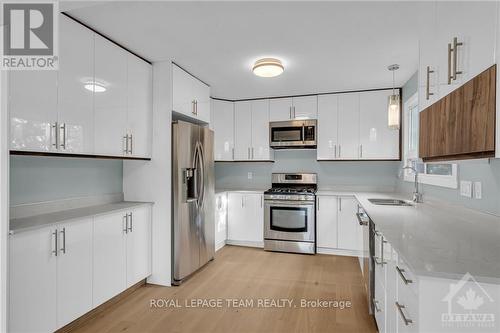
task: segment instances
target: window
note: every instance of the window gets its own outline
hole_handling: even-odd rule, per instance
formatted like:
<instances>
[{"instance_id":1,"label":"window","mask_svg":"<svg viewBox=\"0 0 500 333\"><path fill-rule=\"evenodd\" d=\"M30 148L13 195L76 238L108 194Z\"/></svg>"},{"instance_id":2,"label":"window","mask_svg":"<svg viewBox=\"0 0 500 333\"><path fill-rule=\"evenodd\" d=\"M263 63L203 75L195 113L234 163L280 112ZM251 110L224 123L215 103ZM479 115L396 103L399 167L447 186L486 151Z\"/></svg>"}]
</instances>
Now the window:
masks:
<instances>
[{"instance_id":1,"label":"window","mask_svg":"<svg viewBox=\"0 0 500 333\"><path fill-rule=\"evenodd\" d=\"M418 94L415 94L404 103L403 125L403 153L405 166L410 166L417 170L419 174L419 183L452 188L458 188L458 168L456 163L445 163L441 162L425 163L421 161L418 157L419 127L419 119ZM404 169L404 181L414 182L414 172L409 169Z\"/></svg>"}]
</instances>

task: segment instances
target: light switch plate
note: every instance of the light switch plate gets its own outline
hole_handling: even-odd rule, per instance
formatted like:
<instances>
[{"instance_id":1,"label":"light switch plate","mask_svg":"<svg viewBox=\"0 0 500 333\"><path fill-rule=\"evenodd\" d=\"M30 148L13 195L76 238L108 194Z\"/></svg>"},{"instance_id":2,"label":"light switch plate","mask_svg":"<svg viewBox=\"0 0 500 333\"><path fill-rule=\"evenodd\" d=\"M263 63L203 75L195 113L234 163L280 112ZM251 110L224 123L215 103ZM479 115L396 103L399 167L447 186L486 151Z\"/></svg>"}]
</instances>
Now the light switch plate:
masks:
<instances>
[{"instance_id":1,"label":"light switch plate","mask_svg":"<svg viewBox=\"0 0 500 333\"><path fill-rule=\"evenodd\" d=\"M472 182L470 181L460 181L460 195L465 197L472 198Z\"/></svg>"},{"instance_id":2,"label":"light switch plate","mask_svg":"<svg viewBox=\"0 0 500 333\"><path fill-rule=\"evenodd\" d=\"M475 183L474 181L474 198L479 199L483 198L482 197L482 183L480 181L476 181Z\"/></svg>"},{"instance_id":3,"label":"light switch plate","mask_svg":"<svg viewBox=\"0 0 500 333\"><path fill-rule=\"evenodd\" d=\"M253 179L253 173L252 172L248 172L247 177L249 180Z\"/></svg>"}]
</instances>

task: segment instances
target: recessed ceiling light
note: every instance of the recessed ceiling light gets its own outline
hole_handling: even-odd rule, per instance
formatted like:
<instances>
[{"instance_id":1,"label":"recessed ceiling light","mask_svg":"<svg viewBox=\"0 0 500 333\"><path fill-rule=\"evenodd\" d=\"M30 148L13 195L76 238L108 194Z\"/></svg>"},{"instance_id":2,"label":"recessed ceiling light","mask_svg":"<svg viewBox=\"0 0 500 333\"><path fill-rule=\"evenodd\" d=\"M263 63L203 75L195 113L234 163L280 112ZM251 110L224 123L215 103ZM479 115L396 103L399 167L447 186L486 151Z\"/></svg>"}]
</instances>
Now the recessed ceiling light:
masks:
<instances>
[{"instance_id":1,"label":"recessed ceiling light","mask_svg":"<svg viewBox=\"0 0 500 333\"><path fill-rule=\"evenodd\" d=\"M283 73L284 69L282 63L279 59L271 58L264 58L256 61L253 67L253 73L258 76L263 77L274 77L279 75Z\"/></svg>"},{"instance_id":2,"label":"recessed ceiling light","mask_svg":"<svg viewBox=\"0 0 500 333\"><path fill-rule=\"evenodd\" d=\"M84 88L90 91L95 92L102 92L106 91L106 87L103 85L96 82L93 82L89 81L84 84Z\"/></svg>"}]
</instances>

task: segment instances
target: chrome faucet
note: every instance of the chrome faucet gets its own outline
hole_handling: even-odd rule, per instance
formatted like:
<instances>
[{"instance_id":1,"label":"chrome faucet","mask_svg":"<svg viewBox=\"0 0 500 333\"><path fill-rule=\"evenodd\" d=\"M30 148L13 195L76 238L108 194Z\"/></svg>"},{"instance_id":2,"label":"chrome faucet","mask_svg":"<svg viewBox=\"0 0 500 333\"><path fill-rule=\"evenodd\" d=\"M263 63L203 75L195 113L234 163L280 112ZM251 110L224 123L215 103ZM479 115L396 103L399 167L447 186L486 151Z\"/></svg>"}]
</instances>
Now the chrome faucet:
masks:
<instances>
[{"instance_id":1,"label":"chrome faucet","mask_svg":"<svg viewBox=\"0 0 500 333\"><path fill-rule=\"evenodd\" d=\"M410 166L406 166L402 168L402 170L409 169L413 171L415 175L414 181L415 189L414 187L413 198L413 202L417 203L421 203L423 202L422 193L419 192L418 181L418 172L414 167Z\"/></svg>"}]
</instances>

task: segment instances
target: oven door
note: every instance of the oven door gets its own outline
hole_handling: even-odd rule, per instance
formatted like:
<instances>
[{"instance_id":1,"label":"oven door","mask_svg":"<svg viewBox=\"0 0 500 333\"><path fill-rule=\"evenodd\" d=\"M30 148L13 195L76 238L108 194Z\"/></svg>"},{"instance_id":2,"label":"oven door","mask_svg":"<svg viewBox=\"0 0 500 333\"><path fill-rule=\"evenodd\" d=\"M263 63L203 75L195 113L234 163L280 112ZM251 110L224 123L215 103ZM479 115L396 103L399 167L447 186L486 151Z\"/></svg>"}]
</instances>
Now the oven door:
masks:
<instances>
[{"instance_id":1,"label":"oven door","mask_svg":"<svg viewBox=\"0 0 500 333\"><path fill-rule=\"evenodd\" d=\"M315 201L292 201L270 200L265 200L265 214L264 239L300 241L315 242Z\"/></svg>"}]
</instances>

